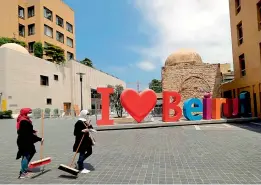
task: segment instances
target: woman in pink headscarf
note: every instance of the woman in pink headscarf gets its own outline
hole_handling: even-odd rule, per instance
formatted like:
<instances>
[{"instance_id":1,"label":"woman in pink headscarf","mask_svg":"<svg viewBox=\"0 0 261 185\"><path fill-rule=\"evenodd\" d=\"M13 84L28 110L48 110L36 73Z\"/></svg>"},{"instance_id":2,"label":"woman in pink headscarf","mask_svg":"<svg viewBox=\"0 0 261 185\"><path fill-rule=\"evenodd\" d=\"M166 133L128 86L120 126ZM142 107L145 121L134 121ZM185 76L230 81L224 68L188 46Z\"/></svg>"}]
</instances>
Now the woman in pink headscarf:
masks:
<instances>
[{"instance_id":1,"label":"woman in pink headscarf","mask_svg":"<svg viewBox=\"0 0 261 185\"><path fill-rule=\"evenodd\" d=\"M29 170L28 169L28 165L31 160L36 152L36 150L34 144L35 143L39 141L43 142L43 138L37 137L36 132L33 128L32 122L29 117L28 114L29 114L33 111L29 108L25 108L21 109L20 114L17 119L17 126L16 124L17 130L17 135L18 133L17 141L18 151L16 159L20 159L22 156L20 175L19 173L19 178L26 178L28 174Z\"/></svg>"}]
</instances>

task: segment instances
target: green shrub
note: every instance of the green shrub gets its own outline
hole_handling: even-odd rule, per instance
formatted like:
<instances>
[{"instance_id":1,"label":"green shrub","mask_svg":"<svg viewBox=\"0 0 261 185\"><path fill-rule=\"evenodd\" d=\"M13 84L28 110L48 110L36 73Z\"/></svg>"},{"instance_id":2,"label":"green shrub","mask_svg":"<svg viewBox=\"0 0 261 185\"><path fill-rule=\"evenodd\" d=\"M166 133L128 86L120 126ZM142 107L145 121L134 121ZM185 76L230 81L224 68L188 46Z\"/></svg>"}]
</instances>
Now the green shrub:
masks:
<instances>
[{"instance_id":1,"label":"green shrub","mask_svg":"<svg viewBox=\"0 0 261 185\"><path fill-rule=\"evenodd\" d=\"M43 58L43 47L41 42L36 42L36 44L35 42L33 46L34 56L35 56L39 58Z\"/></svg>"},{"instance_id":2,"label":"green shrub","mask_svg":"<svg viewBox=\"0 0 261 185\"><path fill-rule=\"evenodd\" d=\"M8 118L6 119L11 118L12 118L12 110L8 110L6 111L0 111L0 119Z\"/></svg>"},{"instance_id":3,"label":"green shrub","mask_svg":"<svg viewBox=\"0 0 261 185\"><path fill-rule=\"evenodd\" d=\"M37 109L33 109L32 113L33 117L34 118L39 119L37 118L41 118L41 116L42 110L39 108L35 108Z\"/></svg>"},{"instance_id":4,"label":"green shrub","mask_svg":"<svg viewBox=\"0 0 261 185\"><path fill-rule=\"evenodd\" d=\"M54 112L55 115L56 113L58 116L59 113L59 109L54 109L53 113Z\"/></svg>"},{"instance_id":5,"label":"green shrub","mask_svg":"<svg viewBox=\"0 0 261 185\"><path fill-rule=\"evenodd\" d=\"M2 112L6 115L12 115L12 110L8 110L6 111Z\"/></svg>"},{"instance_id":6,"label":"green shrub","mask_svg":"<svg viewBox=\"0 0 261 185\"><path fill-rule=\"evenodd\" d=\"M26 43L22 41L20 41L14 38L2 37L0 37L0 46L1 46L8 43L15 43L20 45L24 47L26 47Z\"/></svg>"},{"instance_id":7,"label":"green shrub","mask_svg":"<svg viewBox=\"0 0 261 185\"><path fill-rule=\"evenodd\" d=\"M46 114L50 114L51 110L50 108L46 108L45 111Z\"/></svg>"}]
</instances>

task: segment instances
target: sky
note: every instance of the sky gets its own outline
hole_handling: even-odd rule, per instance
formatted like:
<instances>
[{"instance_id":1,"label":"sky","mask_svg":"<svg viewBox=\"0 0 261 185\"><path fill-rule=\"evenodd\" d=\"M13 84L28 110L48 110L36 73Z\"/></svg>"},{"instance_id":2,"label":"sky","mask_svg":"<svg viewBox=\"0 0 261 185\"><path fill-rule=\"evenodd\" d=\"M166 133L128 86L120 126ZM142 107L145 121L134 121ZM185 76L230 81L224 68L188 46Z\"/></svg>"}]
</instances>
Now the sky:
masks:
<instances>
[{"instance_id":1,"label":"sky","mask_svg":"<svg viewBox=\"0 0 261 185\"><path fill-rule=\"evenodd\" d=\"M139 81L141 89L147 88L150 81L155 78L161 80L161 67L163 67L166 59L170 54L180 49L191 49L197 52L201 55L203 61L207 63L232 63L232 53L229 16L229 5L227 0L126 0L64 0L75 12L76 46L76 59L81 60L86 57L92 60L95 67L103 71L113 75L125 81L129 88L137 88L136 82Z\"/></svg>"}]
</instances>

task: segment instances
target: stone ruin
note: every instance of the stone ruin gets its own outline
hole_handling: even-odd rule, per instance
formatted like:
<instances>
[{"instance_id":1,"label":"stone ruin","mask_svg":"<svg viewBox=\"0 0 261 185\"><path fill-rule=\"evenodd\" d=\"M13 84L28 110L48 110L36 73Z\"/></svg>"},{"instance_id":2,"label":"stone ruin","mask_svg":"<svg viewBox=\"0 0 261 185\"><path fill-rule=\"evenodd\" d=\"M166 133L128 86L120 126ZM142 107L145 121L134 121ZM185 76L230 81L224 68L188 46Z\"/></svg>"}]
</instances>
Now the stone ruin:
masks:
<instances>
[{"instance_id":1,"label":"stone ruin","mask_svg":"<svg viewBox=\"0 0 261 185\"><path fill-rule=\"evenodd\" d=\"M220 68L220 64L213 64L203 63L201 58L199 54L194 51L190 50L179 50L168 57L165 63L165 65L162 69L162 91L175 91L181 94L182 97L180 105L182 109L185 100L191 98L203 98L205 93L211 93L212 98L216 98L221 97L220 87L222 79Z\"/></svg>"}]
</instances>

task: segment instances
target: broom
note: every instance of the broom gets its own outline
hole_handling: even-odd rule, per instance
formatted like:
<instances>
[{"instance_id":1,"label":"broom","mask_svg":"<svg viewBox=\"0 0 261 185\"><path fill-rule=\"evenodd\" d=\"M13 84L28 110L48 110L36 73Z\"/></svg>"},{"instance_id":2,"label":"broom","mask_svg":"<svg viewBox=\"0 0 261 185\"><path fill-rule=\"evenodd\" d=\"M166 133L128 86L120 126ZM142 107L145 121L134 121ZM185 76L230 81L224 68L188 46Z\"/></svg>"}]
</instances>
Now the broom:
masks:
<instances>
[{"instance_id":1,"label":"broom","mask_svg":"<svg viewBox=\"0 0 261 185\"><path fill-rule=\"evenodd\" d=\"M30 164L29 167L29 168L33 168L49 164L51 161L51 157L43 158L43 143L41 143L40 150L40 160L35 161ZM42 111L42 117L41 121L43 122L41 122L42 128L42 139L44 135L44 114Z\"/></svg>"},{"instance_id":2,"label":"broom","mask_svg":"<svg viewBox=\"0 0 261 185\"><path fill-rule=\"evenodd\" d=\"M77 154L81 144L85 136L85 133L82 137L82 138L79 144L74 156L72 161L70 165L68 166L61 164L59 165L58 169L64 171L73 175L77 176L80 171L76 169L72 168L72 166L74 162L75 158Z\"/></svg>"},{"instance_id":3,"label":"broom","mask_svg":"<svg viewBox=\"0 0 261 185\"><path fill-rule=\"evenodd\" d=\"M76 176L78 175L80 171L76 169L72 168L72 166L74 162L79 149L83 140L85 136L85 132L84 135L83 135L79 144L72 160L71 164L69 166L61 164L59 165L58 169L66 172ZM88 126L85 124L84 122L85 126Z\"/></svg>"}]
</instances>

